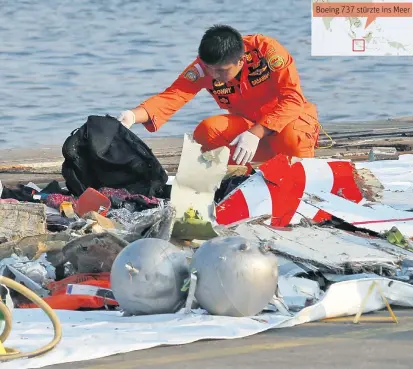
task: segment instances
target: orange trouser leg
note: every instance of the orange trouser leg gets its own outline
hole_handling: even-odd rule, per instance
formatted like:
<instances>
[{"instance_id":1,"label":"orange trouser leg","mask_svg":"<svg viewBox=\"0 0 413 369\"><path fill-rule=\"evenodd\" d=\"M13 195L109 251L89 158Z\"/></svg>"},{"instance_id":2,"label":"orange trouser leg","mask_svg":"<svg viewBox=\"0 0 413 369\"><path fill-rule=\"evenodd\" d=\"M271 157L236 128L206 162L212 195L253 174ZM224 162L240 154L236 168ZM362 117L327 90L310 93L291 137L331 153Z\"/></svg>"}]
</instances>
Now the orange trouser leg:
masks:
<instances>
[{"instance_id":1,"label":"orange trouser leg","mask_svg":"<svg viewBox=\"0 0 413 369\"><path fill-rule=\"evenodd\" d=\"M230 146L230 144L238 135L252 127L254 123L238 115L225 114L223 115L212 116L207 118L200 122L198 126L195 129L193 134L195 141L201 145L203 151L207 151L215 149L219 147L226 146L230 148L230 156L228 164L232 165L236 164L232 157L235 150L236 146Z\"/></svg>"},{"instance_id":2,"label":"orange trouser leg","mask_svg":"<svg viewBox=\"0 0 413 369\"><path fill-rule=\"evenodd\" d=\"M310 124L299 117L297 120L289 124L279 133L275 135L265 137L260 144L266 147L265 151L271 151L275 154L283 154L289 157L307 158L311 158L315 156L315 148L318 138L320 124Z\"/></svg>"},{"instance_id":3,"label":"orange trouser leg","mask_svg":"<svg viewBox=\"0 0 413 369\"><path fill-rule=\"evenodd\" d=\"M310 127L308 123L298 120L287 125L282 132L267 136L260 141L257 151L252 161L266 161L278 154L283 154L288 156L305 157L314 157L314 146L316 141L316 137L313 133L315 128ZM202 149L206 151L225 146L229 147L231 151L230 161L229 164L233 164L232 155L236 146L229 146L230 142L243 132L251 128L254 124L252 121L237 115L226 114L209 117L200 122L196 128L193 135L196 142L202 145Z\"/></svg>"}]
</instances>

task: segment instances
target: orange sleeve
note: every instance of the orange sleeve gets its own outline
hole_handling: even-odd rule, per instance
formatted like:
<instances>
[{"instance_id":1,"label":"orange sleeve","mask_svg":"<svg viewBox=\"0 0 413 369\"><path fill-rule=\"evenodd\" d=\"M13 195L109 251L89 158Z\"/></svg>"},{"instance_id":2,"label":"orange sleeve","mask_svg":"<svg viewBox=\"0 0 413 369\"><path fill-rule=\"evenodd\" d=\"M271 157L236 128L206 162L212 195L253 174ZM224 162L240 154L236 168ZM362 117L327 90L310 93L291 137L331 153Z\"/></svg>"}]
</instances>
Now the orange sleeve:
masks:
<instances>
[{"instance_id":1,"label":"orange sleeve","mask_svg":"<svg viewBox=\"0 0 413 369\"><path fill-rule=\"evenodd\" d=\"M203 87L203 78L205 75L203 70L197 58L196 60L185 68L185 69L171 85L162 92L149 98L141 103L139 106L143 107L147 112L150 118L149 122L144 124L145 128L151 132L155 132L165 123L182 107L193 98Z\"/></svg>"},{"instance_id":2,"label":"orange sleeve","mask_svg":"<svg viewBox=\"0 0 413 369\"><path fill-rule=\"evenodd\" d=\"M258 35L257 38L258 48L262 55L264 55L271 71L270 89L274 94L274 100L263 106L261 110L262 116L258 123L272 130L279 132L287 125L298 118L304 108L305 99L301 89L299 75L293 58L287 50L277 41L269 37Z\"/></svg>"}]
</instances>

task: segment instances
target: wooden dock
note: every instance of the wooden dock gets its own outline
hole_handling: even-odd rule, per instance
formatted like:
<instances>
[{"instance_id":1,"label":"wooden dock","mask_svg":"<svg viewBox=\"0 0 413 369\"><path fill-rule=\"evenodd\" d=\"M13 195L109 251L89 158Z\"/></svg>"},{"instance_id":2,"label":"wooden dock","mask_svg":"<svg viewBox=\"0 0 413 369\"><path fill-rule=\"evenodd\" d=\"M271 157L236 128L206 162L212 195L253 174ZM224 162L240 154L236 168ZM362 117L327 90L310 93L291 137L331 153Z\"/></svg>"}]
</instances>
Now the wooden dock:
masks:
<instances>
[{"instance_id":1,"label":"wooden dock","mask_svg":"<svg viewBox=\"0 0 413 369\"><path fill-rule=\"evenodd\" d=\"M323 123L323 128L331 138L333 142L323 133L320 134L320 147L316 152L316 157L332 157L355 160L353 161L367 160L372 147L395 147L398 154L413 153L413 116L380 121L360 122ZM13 186L19 183L27 183L31 181L37 183L47 183L53 180L62 181L61 166L63 159L60 146L47 146L38 148L12 149L0 149L0 179L6 186ZM171 174L176 172L179 162L183 141L182 137L151 138L144 140L151 148L167 171ZM332 144L332 148L323 148Z\"/></svg>"}]
</instances>

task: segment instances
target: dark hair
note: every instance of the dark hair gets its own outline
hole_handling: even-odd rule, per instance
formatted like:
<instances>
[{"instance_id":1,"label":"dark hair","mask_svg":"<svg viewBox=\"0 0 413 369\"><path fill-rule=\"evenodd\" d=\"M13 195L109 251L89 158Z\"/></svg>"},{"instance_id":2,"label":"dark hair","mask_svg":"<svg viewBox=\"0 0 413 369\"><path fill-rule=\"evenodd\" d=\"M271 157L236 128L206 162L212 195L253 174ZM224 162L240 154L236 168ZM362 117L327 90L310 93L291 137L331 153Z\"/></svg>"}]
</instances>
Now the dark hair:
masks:
<instances>
[{"instance_id":1,"label":"dark hair","mask_svg":"<svg viewBox=\"0 0 413 369\"><path fill-rule=\"evenodd\" d=\"M214 65L219 64L236 63L243 54L244 52L244 45L242 36L237 30L227 25L214 25L205 32L201 40L198 50L198 54L201 60L207 64Z\"/></svg>"}]
</instances>

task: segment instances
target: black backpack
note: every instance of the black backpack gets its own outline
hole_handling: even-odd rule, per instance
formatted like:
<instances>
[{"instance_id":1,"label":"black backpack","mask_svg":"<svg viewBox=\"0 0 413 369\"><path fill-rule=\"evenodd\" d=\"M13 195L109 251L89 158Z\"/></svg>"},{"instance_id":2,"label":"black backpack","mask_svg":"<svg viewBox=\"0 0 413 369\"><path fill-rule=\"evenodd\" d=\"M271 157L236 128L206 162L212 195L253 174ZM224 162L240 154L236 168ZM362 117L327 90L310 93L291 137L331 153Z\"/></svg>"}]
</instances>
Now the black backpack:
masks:
<instances>
[{"instance_id":1,"label":"black backpack","mask_svg":"<svg viewBox=\"0 0 413 369\"><path fill-rule=\"evenodd\" d=\"M108 115L104 116L91 115L81 127L73 131L63 144L62 151L64 159L62 167L62 173L69 191L75 196L79 196L89 187L96 189L104 187L115 188L126 188L130 193L151 196L162 197L168 179L168 175L149 147L137 136L131 131L125 127L115 118Z\"/></svg>"}]
</instances>

